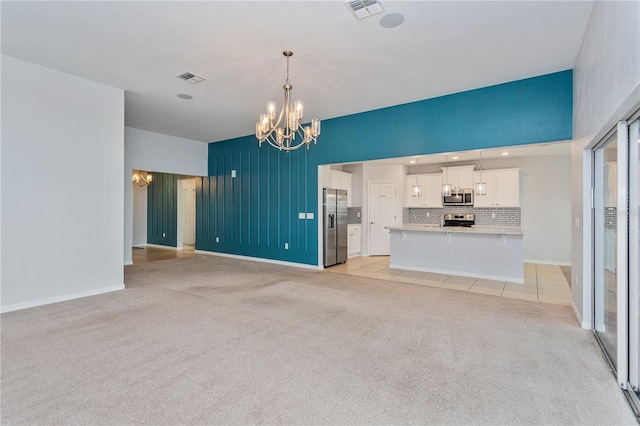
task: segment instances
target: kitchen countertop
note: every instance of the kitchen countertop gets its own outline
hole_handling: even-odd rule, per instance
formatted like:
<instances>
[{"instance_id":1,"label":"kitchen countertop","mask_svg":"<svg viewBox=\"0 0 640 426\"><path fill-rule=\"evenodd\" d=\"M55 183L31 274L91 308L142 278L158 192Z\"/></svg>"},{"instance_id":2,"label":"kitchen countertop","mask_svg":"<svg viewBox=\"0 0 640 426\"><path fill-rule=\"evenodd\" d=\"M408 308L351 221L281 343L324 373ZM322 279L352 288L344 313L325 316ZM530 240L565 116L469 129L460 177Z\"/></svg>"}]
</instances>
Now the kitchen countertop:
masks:
<instances>
[{"instance_id":1,"label":"kitchen countertop","mask_svg":"<svg viewBox=\"0 0 640 426\"><path fill-rule=\"evenodd\" d=\"M385 228L394 231L432 232L480 234L511 235L524 235L520 227L501 227L479 226L466 227L452 226L426 225L413 224L408 225L398 226L390 226Z\"/></svg>"}]
</instances>

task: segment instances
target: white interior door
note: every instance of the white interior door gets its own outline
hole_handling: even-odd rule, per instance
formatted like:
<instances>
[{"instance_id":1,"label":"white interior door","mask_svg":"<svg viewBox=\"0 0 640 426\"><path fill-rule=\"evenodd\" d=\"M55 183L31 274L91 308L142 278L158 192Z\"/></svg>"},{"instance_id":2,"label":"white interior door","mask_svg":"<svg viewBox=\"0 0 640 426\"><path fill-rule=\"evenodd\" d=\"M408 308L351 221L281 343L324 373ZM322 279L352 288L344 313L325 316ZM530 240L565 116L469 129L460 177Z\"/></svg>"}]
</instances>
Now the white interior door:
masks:
<instances>
[{"instance_id":1,"label":"white interior door","mask_svg":"<svg viewBox=\"0 0 640 426\"><path fill-rule=\"evenodd\" d=\"M396 225L396 183L370 183L368 189L369 209L368 213L369 221L369 255L390 255L390 231L384 227Z\"/></svg>"}]
</instances>

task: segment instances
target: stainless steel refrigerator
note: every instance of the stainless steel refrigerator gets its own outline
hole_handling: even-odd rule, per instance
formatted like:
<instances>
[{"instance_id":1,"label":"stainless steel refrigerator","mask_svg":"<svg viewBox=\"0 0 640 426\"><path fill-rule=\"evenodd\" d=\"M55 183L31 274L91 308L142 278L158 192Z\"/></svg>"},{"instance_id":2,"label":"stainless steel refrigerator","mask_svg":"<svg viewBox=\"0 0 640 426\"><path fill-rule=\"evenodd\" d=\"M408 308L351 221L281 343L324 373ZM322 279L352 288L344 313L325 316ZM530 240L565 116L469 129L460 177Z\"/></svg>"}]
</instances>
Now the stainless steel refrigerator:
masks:
<instances>
[{"instance_id":1,"label":"stainless steel refrigerator","mask_svg":"<svg viewBox=\"0 0 640 426\"><path fill-rule=\"evenodd\" d=\"M346 262L347 260L347 237L348 233L347 218L347 191L334 189L323 188L323 212L324 244L324 267Z\"/></svg>"}]
</instances>

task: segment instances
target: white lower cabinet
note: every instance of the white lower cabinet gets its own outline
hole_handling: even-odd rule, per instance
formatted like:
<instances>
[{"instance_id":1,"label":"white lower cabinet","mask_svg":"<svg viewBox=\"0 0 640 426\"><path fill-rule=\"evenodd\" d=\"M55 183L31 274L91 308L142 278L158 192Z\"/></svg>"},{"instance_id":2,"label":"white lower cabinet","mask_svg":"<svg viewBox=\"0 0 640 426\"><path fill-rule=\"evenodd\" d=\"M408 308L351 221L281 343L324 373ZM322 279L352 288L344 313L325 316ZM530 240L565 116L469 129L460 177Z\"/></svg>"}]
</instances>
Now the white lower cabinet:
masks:
<instances>
[{"instance_id":1,"label":"white lower cabinet","mask_svg":"<svg viewBox=\"0 0 640 426\"><path fill-rule=\"evenodd\" d=\"M348 224L348 233L347 246L348 256L353 256L361 253L361 224Z\"/></svg>"}]
</instances>

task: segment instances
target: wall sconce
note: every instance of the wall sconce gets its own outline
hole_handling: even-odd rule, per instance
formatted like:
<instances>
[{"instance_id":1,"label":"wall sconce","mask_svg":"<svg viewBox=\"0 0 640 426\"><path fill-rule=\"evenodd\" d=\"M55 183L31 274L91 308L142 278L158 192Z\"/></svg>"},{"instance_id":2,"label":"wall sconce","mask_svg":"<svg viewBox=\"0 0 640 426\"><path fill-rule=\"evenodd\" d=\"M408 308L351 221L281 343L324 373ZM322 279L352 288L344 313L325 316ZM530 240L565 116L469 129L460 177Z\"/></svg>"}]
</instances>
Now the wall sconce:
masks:
<instances>
[{"instance_id":1,"label":"wall sconce","mask_svg":"<svg viewBox=\"0 0 640 426\"><path fill-rule=\"evenodd\" d=\"M149 172L143 171L134 170L132 176L132 183L136 184L141 187L148 185L152 182L152 176Z\"/></svg>"}]
</instances>

